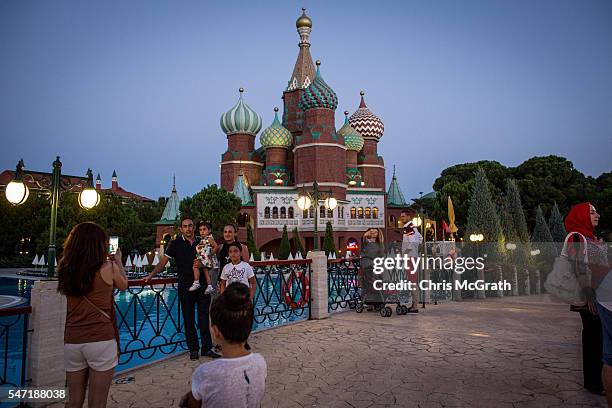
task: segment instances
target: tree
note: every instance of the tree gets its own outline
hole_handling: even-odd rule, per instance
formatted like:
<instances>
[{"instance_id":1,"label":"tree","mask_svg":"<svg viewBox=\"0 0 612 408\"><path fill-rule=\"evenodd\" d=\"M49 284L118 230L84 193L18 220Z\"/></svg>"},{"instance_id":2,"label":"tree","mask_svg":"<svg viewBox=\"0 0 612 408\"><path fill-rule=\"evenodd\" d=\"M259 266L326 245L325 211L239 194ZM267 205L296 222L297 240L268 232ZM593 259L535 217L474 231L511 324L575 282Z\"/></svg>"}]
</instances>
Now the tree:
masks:
<instances>
[{"instance_id":1,"label":"tree","mask_svg":"<svg viewBox=\"0 0 612 408\"><path fill-rule=\"evenodd\" d=\"M221 236L223 226L227 223L236 223L237 218L241 207L241 201L234 194L223 189L218 188L216 184L208 186L192 196L184 198L179 205L180 212L191 216L195 220L202 220L211 222L213 225L213 234L216 236Z\"/></svg>"},{"instance_id":2,"label":"tree","mask_svg":"<svg viewBox=\"0 0 612 408\"><path fill-rule=\"evenodd\" d=\"M255 242L255 240L253 234L253 230L250 223L248 223L247 226L247 246L249 250L250 254L252 254L255 261L257 261L261 260L261 253L258 248Z\"/></svg>"},{"instance_id":3,"label":"tree","mask_svg":"<svg viewBox=\"0 0 612 408\"><path fill-rule=\"evenodd\" d=\"M548 225L552 238L553 242L558 243L563 243L567 234L561 214L558 206L555 201L548 221Z\"/></svg>"},{"instance_id":4,"label":"tree","mask_svg":"<svg viewBox=\"0 0 612 408\"><path fill-rule=\"evenodd\" d=\"M539 205L536 212L536 223L531 240L534 247L541 251L538 258L550 262L558 254L553 243L553 238L546 222L544 218L542 210Z\"/></svg>"},{"instance_id":5,"label":"tree","mask_svg":"<svg viewBox=\"0 0 612 408\"><path fill-rule=\"evenodd\" d=\"M478 168L476 175L469 206L466 231L466 234L484 234L484 242L487 246L487 252L489 259L499 260L503 257L504 251L504 238L499 218L497 214L496 207L492 199L486 174L482 168Z\"/></svg>"},{"instance_id":6,"label":"tree","mask_svg":"<svg viewBox=\"0 0 612 408\"><path fill-rule=\"evenodd\" d=\"M573 167L572 162L562 157L552 156L532 157L516 167L506 167L494 161L483 161L455 165L443 170L432 186L439 195L434 206L429 209L436 218L447 217L446 197L450 195L453 199L460 237L464 231L460 226L465 225L476 168L482 167L487 176L493 201L500 201L499 195L506 187L508 177L515 179L519 190L528 230L532 230L535 225L536 206L540 205L545 214L552 207L553 201L557 203L562 213L566 213L573 204L590 200L602 215L598 229L598 234L607 237L612 233L612 208L608 204L612 199L612 172L604 173L597 178L587 177Z\"/></svg>"},{"instance_id":7,"label":"tree","mask_svg":"<svg viewBox=\"0 0 612 408\"><path fill-rule=\"evenodd\" d=\"M298 231L297 227L295 227L293 231L293 235L292 240L293 240L293 244L296 254L299 253L304 257L306 256L306 252L303 245L300 237Z\"/></svg>"},{"instance_id":8,"label":"tree","mask_svg":"<svg viewBox=\"0 0 612 408\"><path fill-rule=\"evenodd\" d=\"M507 179L506 196L506 204L509 215L511 216L512 222L517 239L517 247L514 251L514 258L519 265L528 265L531 261L531 250L529 233L525 217L522 206L521 198L519 190L515 180L511 179Z\"/></svg>"},{"instance_id":9,"label":"tree","mask_svg":"<svg viewBox=\"0 0 612 408\"><path fill-rule=\"evenodd\" d=\"M465 231L467 216L475 180L475 174L479 168L484 171L489 181L490 194L494 198L500 195L504 188L506 180L509 175L509 169L496 161L481 161L473 163L466 163L452 166L442 171L440 176L435 181L433 185L433 189L438 192L436 204L432 210L432 215L437 218L443 218L448 219L447 208L447 196L452 197L458 227L460 228L459 234Z\"/></svg>"},{"instance_id":10,"label":"tree","mask_svg":"<svg viewBox=\"0 0 612 408\"><path fill-rule=\"evenodd\" d=\"M284 225L283 230L281 241L279 249L279 253L278 257L280 260L284 260L288 259L291 250L287 229L287 225Z\"/></svg>"},{"instance_id":11,"label":"tree","mask_svg":"<svg viewBox=\"0 0 612 408\"><path fill-rule=\"evenodd\" d=\"M330 253L336 253L336 250L333 235L333 227L330 221L327 221L326 228L326 232L323 244L323 249L328 257Z\"/></svg>"}]
</instances>

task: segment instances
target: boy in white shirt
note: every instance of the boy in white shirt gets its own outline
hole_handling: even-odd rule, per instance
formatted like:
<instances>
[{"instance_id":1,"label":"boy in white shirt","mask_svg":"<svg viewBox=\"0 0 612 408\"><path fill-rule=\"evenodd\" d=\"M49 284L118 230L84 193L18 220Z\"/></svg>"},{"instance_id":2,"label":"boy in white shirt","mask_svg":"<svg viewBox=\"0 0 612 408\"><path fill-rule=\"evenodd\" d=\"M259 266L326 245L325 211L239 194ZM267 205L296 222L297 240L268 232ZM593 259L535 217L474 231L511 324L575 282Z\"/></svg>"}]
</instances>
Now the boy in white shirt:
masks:
<instances>
[{"instance_id":1,"label":"boy in white shirt","mask_svg":"<svg viewBox=\"0 0 612 408\"><path fill-rule=\"evenodd\" d=\"M195 408L206 407L258 408L263 398L267 373L267 366L264 357L257 353L252 353L244 346L252 329L254 313L249 291L245 285L236 282L227 286L221 295L213 302L210 312L210 320L211 332L214 342L221 346L222 358L201 365L193 372L191 391L182 397L179 407Z\"/></svg>"},{"instance_id":2,"label":"boy in white shirt","mask_svg":"<svg viewBox=\"0 0 612 408\"><path fill-rule=\"evenodd\" d=\"M253 302L256 288L256 278L253 270L247 262L241 261L241 256L242 248L236 243L230 243L228 249L229 258L231 262L224 266L220 278L220 293L223 293L226 287L235 282L239 282L249 287L250 298Z\"/></svg>"}]
</instances>

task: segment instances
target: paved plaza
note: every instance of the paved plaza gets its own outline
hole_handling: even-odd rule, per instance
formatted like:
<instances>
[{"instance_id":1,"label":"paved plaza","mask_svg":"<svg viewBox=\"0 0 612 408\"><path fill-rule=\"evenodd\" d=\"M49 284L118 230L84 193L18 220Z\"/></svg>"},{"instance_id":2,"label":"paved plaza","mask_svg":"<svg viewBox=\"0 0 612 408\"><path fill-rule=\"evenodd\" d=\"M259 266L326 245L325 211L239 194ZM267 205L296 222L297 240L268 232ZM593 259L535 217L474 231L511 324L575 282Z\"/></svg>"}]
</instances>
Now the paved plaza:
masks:
<instances>
[{"instance_id":1,"label":"paved plaza","mask_svg":"<svg viewBox=\"0 0 612 408\"><path fill-rule=\"evenodd\" d=\"M580 319L578 315L569 311L566 305L551 303L546 295L445 303L429 306L418 315L380 317L376 312L359 314L352 311L336 314L325 320L304 322L255 334L249 340L254 350L264 355L268 365L268 376L263 407L467 407L605 407L605 399L582 390L581 383ZM185 353L174 358L120 375L136 377L133 384L112 385L109 401L110 407L175 407L181 395L190 389L190 376L195 367L205 361L191 362Z\"/></svg>"}]
</instances>

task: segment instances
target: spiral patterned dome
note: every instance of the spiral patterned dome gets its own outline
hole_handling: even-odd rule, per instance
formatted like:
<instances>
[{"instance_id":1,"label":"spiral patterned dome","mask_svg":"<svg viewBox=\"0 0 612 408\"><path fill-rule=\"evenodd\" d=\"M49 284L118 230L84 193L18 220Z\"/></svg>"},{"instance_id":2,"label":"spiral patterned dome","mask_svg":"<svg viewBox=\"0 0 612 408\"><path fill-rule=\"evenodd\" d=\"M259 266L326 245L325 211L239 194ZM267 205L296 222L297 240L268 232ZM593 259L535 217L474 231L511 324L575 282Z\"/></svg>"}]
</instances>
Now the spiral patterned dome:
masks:
<instances>
[{"instance_id":1,"label":"spiral patterned dome","mask_svg":"<svg viewBox=\"0 0 612 408\"><path fill-rule=\"evenodd\" d=\"M377 116L368 109L363 98L365 93L362 91L360 92L361 98L361 102L359 107L355 113L348 119L350 125L362 135L364 139L374 139L378 141L382 136L384 132L384 124Z\"/></svg>"},{"instance_id":2,"label":"spiral patterned dome","mask_svg":"<svg viewBox=\"0 0 612 408\"><path fill-rule=\"evenodd\" d=\"M304 111L314 108L327 108L333 110L337 109L338 99L336 94L333 90L323 79L320 73L320 61L316 60L317 69L315 78L311 84L306 89L300 98L299 107Z\"/></svg>"},{"instance_id":3,"label":"spiral patterned dome","mask_svg":"<svg viewBox=\"0 0 612 408\"><path fill-rule=\"evenodd\" d=\"M228 135L238 133L256 135L262 127L262 121L255 111L248 106L243 100L243 96L244 88L239 88L240 96L239 101L227 112L222 115L220 121L220 125L224 133Z\"/></svg>"},{"instance_id":4,"label":"spiral patterned dome","mask_svg":"<svg viewBox=\"0 0 612 408\"><path fill-rule=\"evenodd\" d=\"M364 140L360 133L354 129L350 124L348 120L348 111L345 111L345 123L337 132L338 135L343 137L345 145L348 150L359 151L363 148Z\"/></svg>"},{"instance_id":5,"label":"spiral patterned dome","mask_svg":"<svg viewBox=\"0 0 612 408\"><path fill-rule=\"evenodd\" d=\"M275 116L271 125L262 132L260 136L260 143L265 149L273 147L279 147L289 149L292 145L293 138L291 132L281 124L278 118L278 108L274 107Z\"/></svg>"}]
</instances>

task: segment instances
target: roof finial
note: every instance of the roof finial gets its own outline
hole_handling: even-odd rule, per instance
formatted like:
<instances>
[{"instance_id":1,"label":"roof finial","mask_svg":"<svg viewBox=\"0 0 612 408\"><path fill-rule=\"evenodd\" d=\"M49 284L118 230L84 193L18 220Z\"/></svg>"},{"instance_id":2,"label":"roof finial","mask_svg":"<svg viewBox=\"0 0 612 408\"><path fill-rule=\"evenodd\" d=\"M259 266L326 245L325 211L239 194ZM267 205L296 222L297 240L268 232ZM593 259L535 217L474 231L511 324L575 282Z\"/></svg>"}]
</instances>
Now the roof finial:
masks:
<instances>
[{"instance_id":1,"label":"roof finial","mask_svg":"<svg viewBox=\"0 0 612 408\"><path fill-rule=\"evenodd\" d=\"M278 107L274 107L274 112L278 112L279 110L279 108Z\"/></svg>"},{"instance_id":2,"label":"roof finial","mask_svg":"<svg viewBox=\"0 0 612 408\"><path fill-rule=\"evenodd\" d=\"M321 65L321 61L320 60L316 60L316 65L319 66Z\"/></svg>"},{"instance_id":3,"label":"roof finial","mask_svg":"<svg viewBox=\"0 0 612 408\"><path fill-rule=\"evenodd\" d=\"M172 192L176 192L176 176L174 172L173 177L173 187Z\"/></svg>"},{"instance_id":4,"label":"roof finial","mask_svg":"<svg viewBox=\"0 0 612 408\"><path fill-rule=\"evenodd\" d=\"M396 178L396 167L394 163L393 168L393 178Z\"/></svg>"},{"instance_id":5,"label":"roof finial","mask_svg":"<svg viewBox=\"0 0 612 408\"><path fill-rule=\"evenodd\" d=\"M366 104L365 103L364 97L365 93L362 89L360 92L361 100L359 107L360 108L367 108Z\"/></svg>"}]
</instances>

